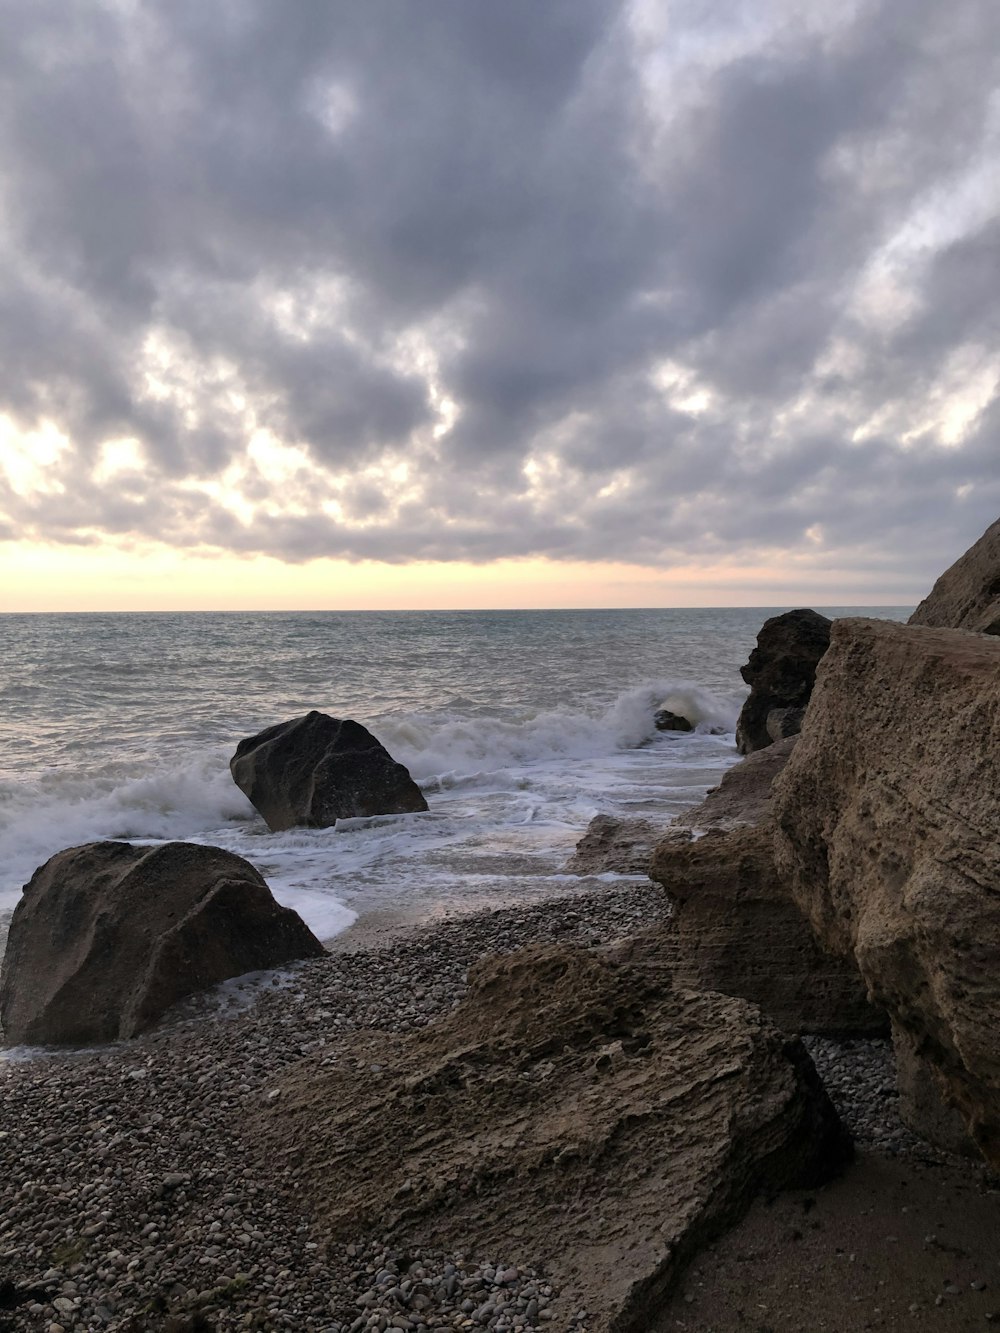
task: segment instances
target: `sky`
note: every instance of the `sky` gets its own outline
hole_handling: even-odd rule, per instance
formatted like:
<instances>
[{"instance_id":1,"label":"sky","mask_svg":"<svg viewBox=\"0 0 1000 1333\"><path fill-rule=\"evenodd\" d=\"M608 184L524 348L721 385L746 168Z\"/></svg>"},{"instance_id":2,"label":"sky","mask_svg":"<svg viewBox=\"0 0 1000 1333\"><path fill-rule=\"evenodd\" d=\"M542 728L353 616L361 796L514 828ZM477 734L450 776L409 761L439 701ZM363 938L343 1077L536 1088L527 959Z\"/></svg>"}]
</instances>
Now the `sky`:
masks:
<instances>
[{"instance_id":1,"label":"sky","mask_svg":"<svg viewBox=\"0 0 1000 1333\"><path fill-rule=\"evenodd\" d=\"M0 0L0 610L470 606L912 604L1000 513L1000 9L994 0L767 0L91 0Z\"/></svg>"}]
</instances>

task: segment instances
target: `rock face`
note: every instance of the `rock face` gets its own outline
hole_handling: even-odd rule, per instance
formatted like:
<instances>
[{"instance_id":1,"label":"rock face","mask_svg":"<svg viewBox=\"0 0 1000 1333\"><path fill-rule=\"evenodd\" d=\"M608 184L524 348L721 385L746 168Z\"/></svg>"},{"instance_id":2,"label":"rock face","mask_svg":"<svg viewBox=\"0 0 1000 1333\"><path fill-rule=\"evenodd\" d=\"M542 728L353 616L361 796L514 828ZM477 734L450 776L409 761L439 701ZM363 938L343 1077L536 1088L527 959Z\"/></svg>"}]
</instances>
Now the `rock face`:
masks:
<instances>
[{"instance_id":1,"label":"rock face","mask_svg":"<svg viewBox=\"0 0 1000 1333\"><path fill-rule=\"evenodd\" d=\"M243 859L221 849L177 842L149 848L122 842L99 842L61 851L33 874L13 915L0 981L0 1018L8 1043L81 1044L127 1038L149 1027L168 1007L186 995L247 972L323 954L324 948L295 912L277 905L261 875Z\"/></svg>"},{"instance_id":2,"label":"rock face","mask_svg":"<svg viewBox=\"0 0 1000 1333\"><path fill-rule=\"evenodd\" d=\"M998 519L969 550L938 579L929 595L919 605L908 622L912 625L960 629L1000 636L1000 519Z\"/></svg>"},{"instance_id":3,"label":"rock face","mask_svg":"<svg viewBox=\"0 0 1000 1333\"><path fill-rule=\"evenodd\" d=\"M1000 917L1000 639L960 632L853 619L837 622L810 707L809 724L775 790L778 863L825 947L856 958L867 985L935 1078L948 1103L958 1108L986 1158L1000 1167L1000 971L997 966Z\"/></svg>"},{"instance_id":4,"label":"rock face","mask_svg":"<svg viewBox=\"0 0 1000 1333\"><path fill-rule=\"evenodd\" d=\"M367 729L353 720L339 720L313 710L304 717L281 723L240 742L229 765L234 779L274 832L297 826L329 827L340 818L427 811L427 803L405 767L395 761Z\"/></svg>"},{"instance_id":5,"label":"rock face","mask_svg":"<svg viewBox=\"0 0 1000 1333\"><path fill-rule=\"evenodd\" d=\"M834 1036L883 1034L887 1027L885 1013L871 1004L854 961L828 955L820 948L807 921L775 866L771 814L773 781L787 763L797 738L779 742L733 766L702 804L684 813L657 846L650 866L650 877L662 884L673 904L673 958L679 984L715 990L753 1000L786 1031Z\"/></svg>"},{"instance_id":6,"label":"rock face","mask_svg":"<svg viewBox=\"0 0 1000 1333\"><path fill-rule=\"evenodd\" d=\"M742 755L767 747L774 741L797 733L814 684L817 665L828 647L831 621L812 610L800 609L767 619L757 637L757 644L740 674L752 690L744 705L737 724L737 748Z\"/></svg>"},{"instance_id":7,"label":"rock face","mask_svg":"<svg viewBox=\"0 0 1000 1333\"><path fill-rule=\"evenodd\" d=\"M741 1214L756 1191L821 1180L838 1168L850 1148L801 1044L783 1038L758 1010L735 998L673 990L667 974L629 954L537 945L476 967L468 994L457 1009L419 1034L360 1033L335 1069L315 1065L287 1080L278 1106L262 1111L258 1129L263 1153L284 1152L292 1187L306 1194L326 1235L347 1240L368 1229L406 1245L502 1252L511 1263L530 1264L543 1258L569 1315L585 1307L592 1333L647 1330L654 1306L695 1250Z\"/></svg>"}]
</instances>

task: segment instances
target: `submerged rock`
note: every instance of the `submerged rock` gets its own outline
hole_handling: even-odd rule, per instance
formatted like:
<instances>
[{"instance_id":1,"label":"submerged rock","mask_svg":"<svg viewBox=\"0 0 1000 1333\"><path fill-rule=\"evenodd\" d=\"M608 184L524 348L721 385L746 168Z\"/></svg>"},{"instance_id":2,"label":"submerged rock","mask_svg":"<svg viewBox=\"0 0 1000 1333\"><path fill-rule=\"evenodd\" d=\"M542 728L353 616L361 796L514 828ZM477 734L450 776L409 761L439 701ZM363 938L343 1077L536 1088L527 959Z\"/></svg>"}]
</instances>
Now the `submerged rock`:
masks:
<instances>
[{"instance_id":1,"label":"submerged rock","mask_svg":"<svg viewBox=\"0 0 1000 1333\"><path fill-rule=\"evenodd\" d=\"M564 868L565 873L588 875L608 873L647 875L654 846L660 835L660 829L647 820L637 819L623 819L605 814L599 814L590 821L584 834L577 843L575 852Z\"/></svg>"},{"instance_id":2,"label":"submerged rock","mask_svg":"<svg viewBox=\"0 0 1000 1333\"><path fill-rule=\"evenodd\" d=\"M60 851L33 874L13 915L0 980L0 1017L7 1042L21 1044L81 1044L128 1038L148 1028L178 999L232 977L324 953L323 946L294 911L278 905L260 874L247 861L222 849L179 842L148 848L110 840Z\"/></svg>"},{"instance_id":3,"label":"submerged rock","mask_svg":"<svg viewBox=\"0 0 1000 1333\"><path fill-rule=\"evenodd\" d=\"M908 1059L918 1059L934 1077L946 1103L958 1108L987 1160L1000 1167L1000 892L1000 638L874 620L852 619L837 622L810 707L809 724L776 788L777 853L780 865L825 948L855 957L868 987L909 1041Z\"/></svg>"},{"instance_id":4,"label":"submerged rock","mask_svg":"<svg viewBox=\"0 0 1000 1333\"><path fill-rule=\"evenodd\" d=\"M767 619L757 637L757 644L740 674L752 690L741 711L736 734L738 751L743 755L765 748L775 740L795 734L801 729L802 716L814 685L817 665L828 647L831 621L813 610L799 609Z\"/></svg>"},{"instance_id":5,"label":"submerged rock","mask_svg":"<svg viewBox=\"0 0 1000 1333\"><path fill-rule=\"evenodd\" d=\"M666 708L661 708L654 715L654 725L658 731L690 732L694 730L694 725L689 719Z\"/></svg>"},{"instance_id":6,"label":"submerged rock","mask_svg":"<svg viewBox=\"0 0 1000 1333\"><path fill-rule=\"evenodd\" d=\"M381 744L362 724L313 711L302 717L278 724L240 742L230 764L232 777L275 833L295 826L327 827L344 818L427 811L427 802L405 767L393 759Z\"/></svg>"},{"instance_id":7,"label":"submerged rock","mask_svg":"<svg viewBox=\"0 0 1000 1333\"><path fill-rule=\"evenodd\" d=\"M522 1266L543 1259L566 1312L585 1309L593 1333L648 1329L652 1310L694 1252L740 1216L756 1192L821 1181L842 1165L850 1146L801 1043L787 1040L756 1008L731 997L674 990L666 971L643 958L640 943L612 952L539 945L477 966L470 977L470 993L453 1012L418 1034L357 1033L335 1068L305 1068L285 1080L279 1109L262 1109L257 1129L262 1154L283 1153L290 1185L312 1203L318 1229L332 1241L371 1231L408 1247L475 1248Z\"/></svg>"},{"instance_id":8,"label":"submerged rock","mask_svg":"<svg viewBox=\"0 0 1000 1333\"><path fill-rule=\"evenodd\" d=\"M968 551L938 578L930 594L918 606L908 622L912 625L960 629L1000 636L1000 519L998 519Z\"/></svg>"}]
</instances>

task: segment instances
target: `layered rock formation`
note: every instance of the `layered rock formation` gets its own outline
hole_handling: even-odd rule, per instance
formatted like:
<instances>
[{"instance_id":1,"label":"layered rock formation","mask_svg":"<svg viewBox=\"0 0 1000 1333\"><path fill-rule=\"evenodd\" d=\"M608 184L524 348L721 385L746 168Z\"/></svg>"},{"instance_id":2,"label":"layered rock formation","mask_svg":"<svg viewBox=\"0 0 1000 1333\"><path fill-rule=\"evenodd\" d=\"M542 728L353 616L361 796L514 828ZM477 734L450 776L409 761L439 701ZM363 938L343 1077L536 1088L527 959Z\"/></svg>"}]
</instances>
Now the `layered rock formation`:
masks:
<instances>
[{"instance_id":1,"label":"layered rock formation","mask_svg":"<svg viewBox=\"0 0 1000 1333\"><path fill-rule=\"evenodd\" d=\"M928 597L923 600L910 618L910 624L923 626L961 629L1000 636L1000 519L998 519L969 550L938 579Z\"/></svg>"},{"instance_id":2,"label":"layered rock formation","mask_svg":"<svg viewBox=\"0 0 1000 1333\"><path fill-rule=\"evenodd\" d=\"M854 618L836 623L810 706L808 725L775 789L778 864L825 947L856 959L865 981L952 1106L956 1106L987 1160L1000 1167L1000 972L1000 638Z\"/></svg>"},{"instance_id":3,"label":"layered rock formation","mask_svg":"<svg viewBox=\"0 0 1000 1333\"><path fill-rule=\"evenodd\" d=\"M647 875L653 850L661 835L661 828L646 820L638 819L623 819L600 813L591 820L583 836L578 842L574 854L563 868L567 874L592 875L607 873Z\"/></svg>"},{"instance_id":4,"label":"layered rock formation","mask_svg":"<svg viewBox=\"0 0 1000 1333\"><path fill-rule=\"evenodd\" d=\"M278 724L240 742L229 766L234 780L275 833L295 826L327 827L344 818L427 811L427 803L405 767L392 758L377 739L361 724L312 711L306 716Z\"/></svg>"},{"instance_id":5,"label":"layered rock formation","mask_svg":"<svg viewBox=\"0 0 1000 1333\"><path fill-rule=\"evenodd\" d=\"M734 766L702 804L682 814L657 846L650 868L651 877L663 885L674 906L670 950L679 984L717 990L756 1002L787 1031L829 1035L873 1035L886 1031L885 1013L871 1004L854 961L832 956L821 948L775 865L771 814L773 781L789 760L796 738L777 743Z\"/></svg>"},{"instance_id":6,"label":"layered rock formation","mask_svg":"<svg viewBox=\"0 0 1000 1333\"><path fill-rule=\"evenodd\" d=\"M33 874L13 915L0 980L0 1019L8 1043L83 1044L130 1037L150 1026L178 999L231 977L324 953L323 947L294 911L278 906L260 874L244 859L217 848L175 842L151 848L120 842L101 842L61 851Z\"/></svg>"},{"instance_id":7,"label":"layered rock formation","mask_svg":"<svg viewBox=\"0 0 1000 1333\"><path fill-rule=\"evenodd\" d=\"M814 684L817 665L828 647L831 621L812 610L800 609L767 619L757 637L757 644L740 674L752 689L739 716L736 735L738 751L745 755L764 748L778 740L797 734Z\"/></svg>"},{"instance_id":8,"label":"layered rock formation","mask_svg":"<svg viewBox=\"0 0 1000 1333\"><path fill-rule=\"evenodd\" d=\"M593 1333L648 1329L650 1312L695 1250L738 1217L758 1190L819 1182L841 1165L849 1149L832 1107L798 1041L788 1041L755 1008L738 999L673 990L667 971L639 960L632 945L617 953L540 945L476 967L467 997L453 1013L415 1034L358 1033L335 1069L316 1066L291 1076L258 1127L262 1153L284 1153L291 1184L315 1206L319 1226L331 1238L348 1239L370 1229L403 1245L505 1254L513 1263L545 1264L569 1311L585 1307Z\"/></svg>"}]
</instances>

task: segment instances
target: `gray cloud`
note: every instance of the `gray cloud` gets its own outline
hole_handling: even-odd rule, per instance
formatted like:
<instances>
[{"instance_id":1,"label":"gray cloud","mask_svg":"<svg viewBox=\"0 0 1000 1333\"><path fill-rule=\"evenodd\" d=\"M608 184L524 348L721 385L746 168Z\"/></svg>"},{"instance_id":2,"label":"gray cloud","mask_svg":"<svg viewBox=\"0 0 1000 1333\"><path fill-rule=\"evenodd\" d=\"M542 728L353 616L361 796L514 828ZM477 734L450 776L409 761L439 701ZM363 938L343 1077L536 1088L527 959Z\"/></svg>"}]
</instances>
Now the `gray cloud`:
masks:
<instances>
[{"instance_id":1,"label":"gray cloud","mask_svg":"<svg viewBox=\"0 0 1000 1333\"><path fill-rule=\"evenodd\" d=\"M803 563L921 595L932 575L1000 513L998 361L997 85L1000 13L988 0L865 0L819 18L780 3L740 25L697 2L672 7L669 27L656 0L609 8L602 0L509 0L504 4L246 0L241 6L85 0L69 14L58 0L2 0L0 171L6 200L0 232L0 410L21 432L56 428L68 443L31 470L0 466L0 539L161 541L286 558L489 560L503 555L671 562Z\"/></svg>"}]
</instances>

